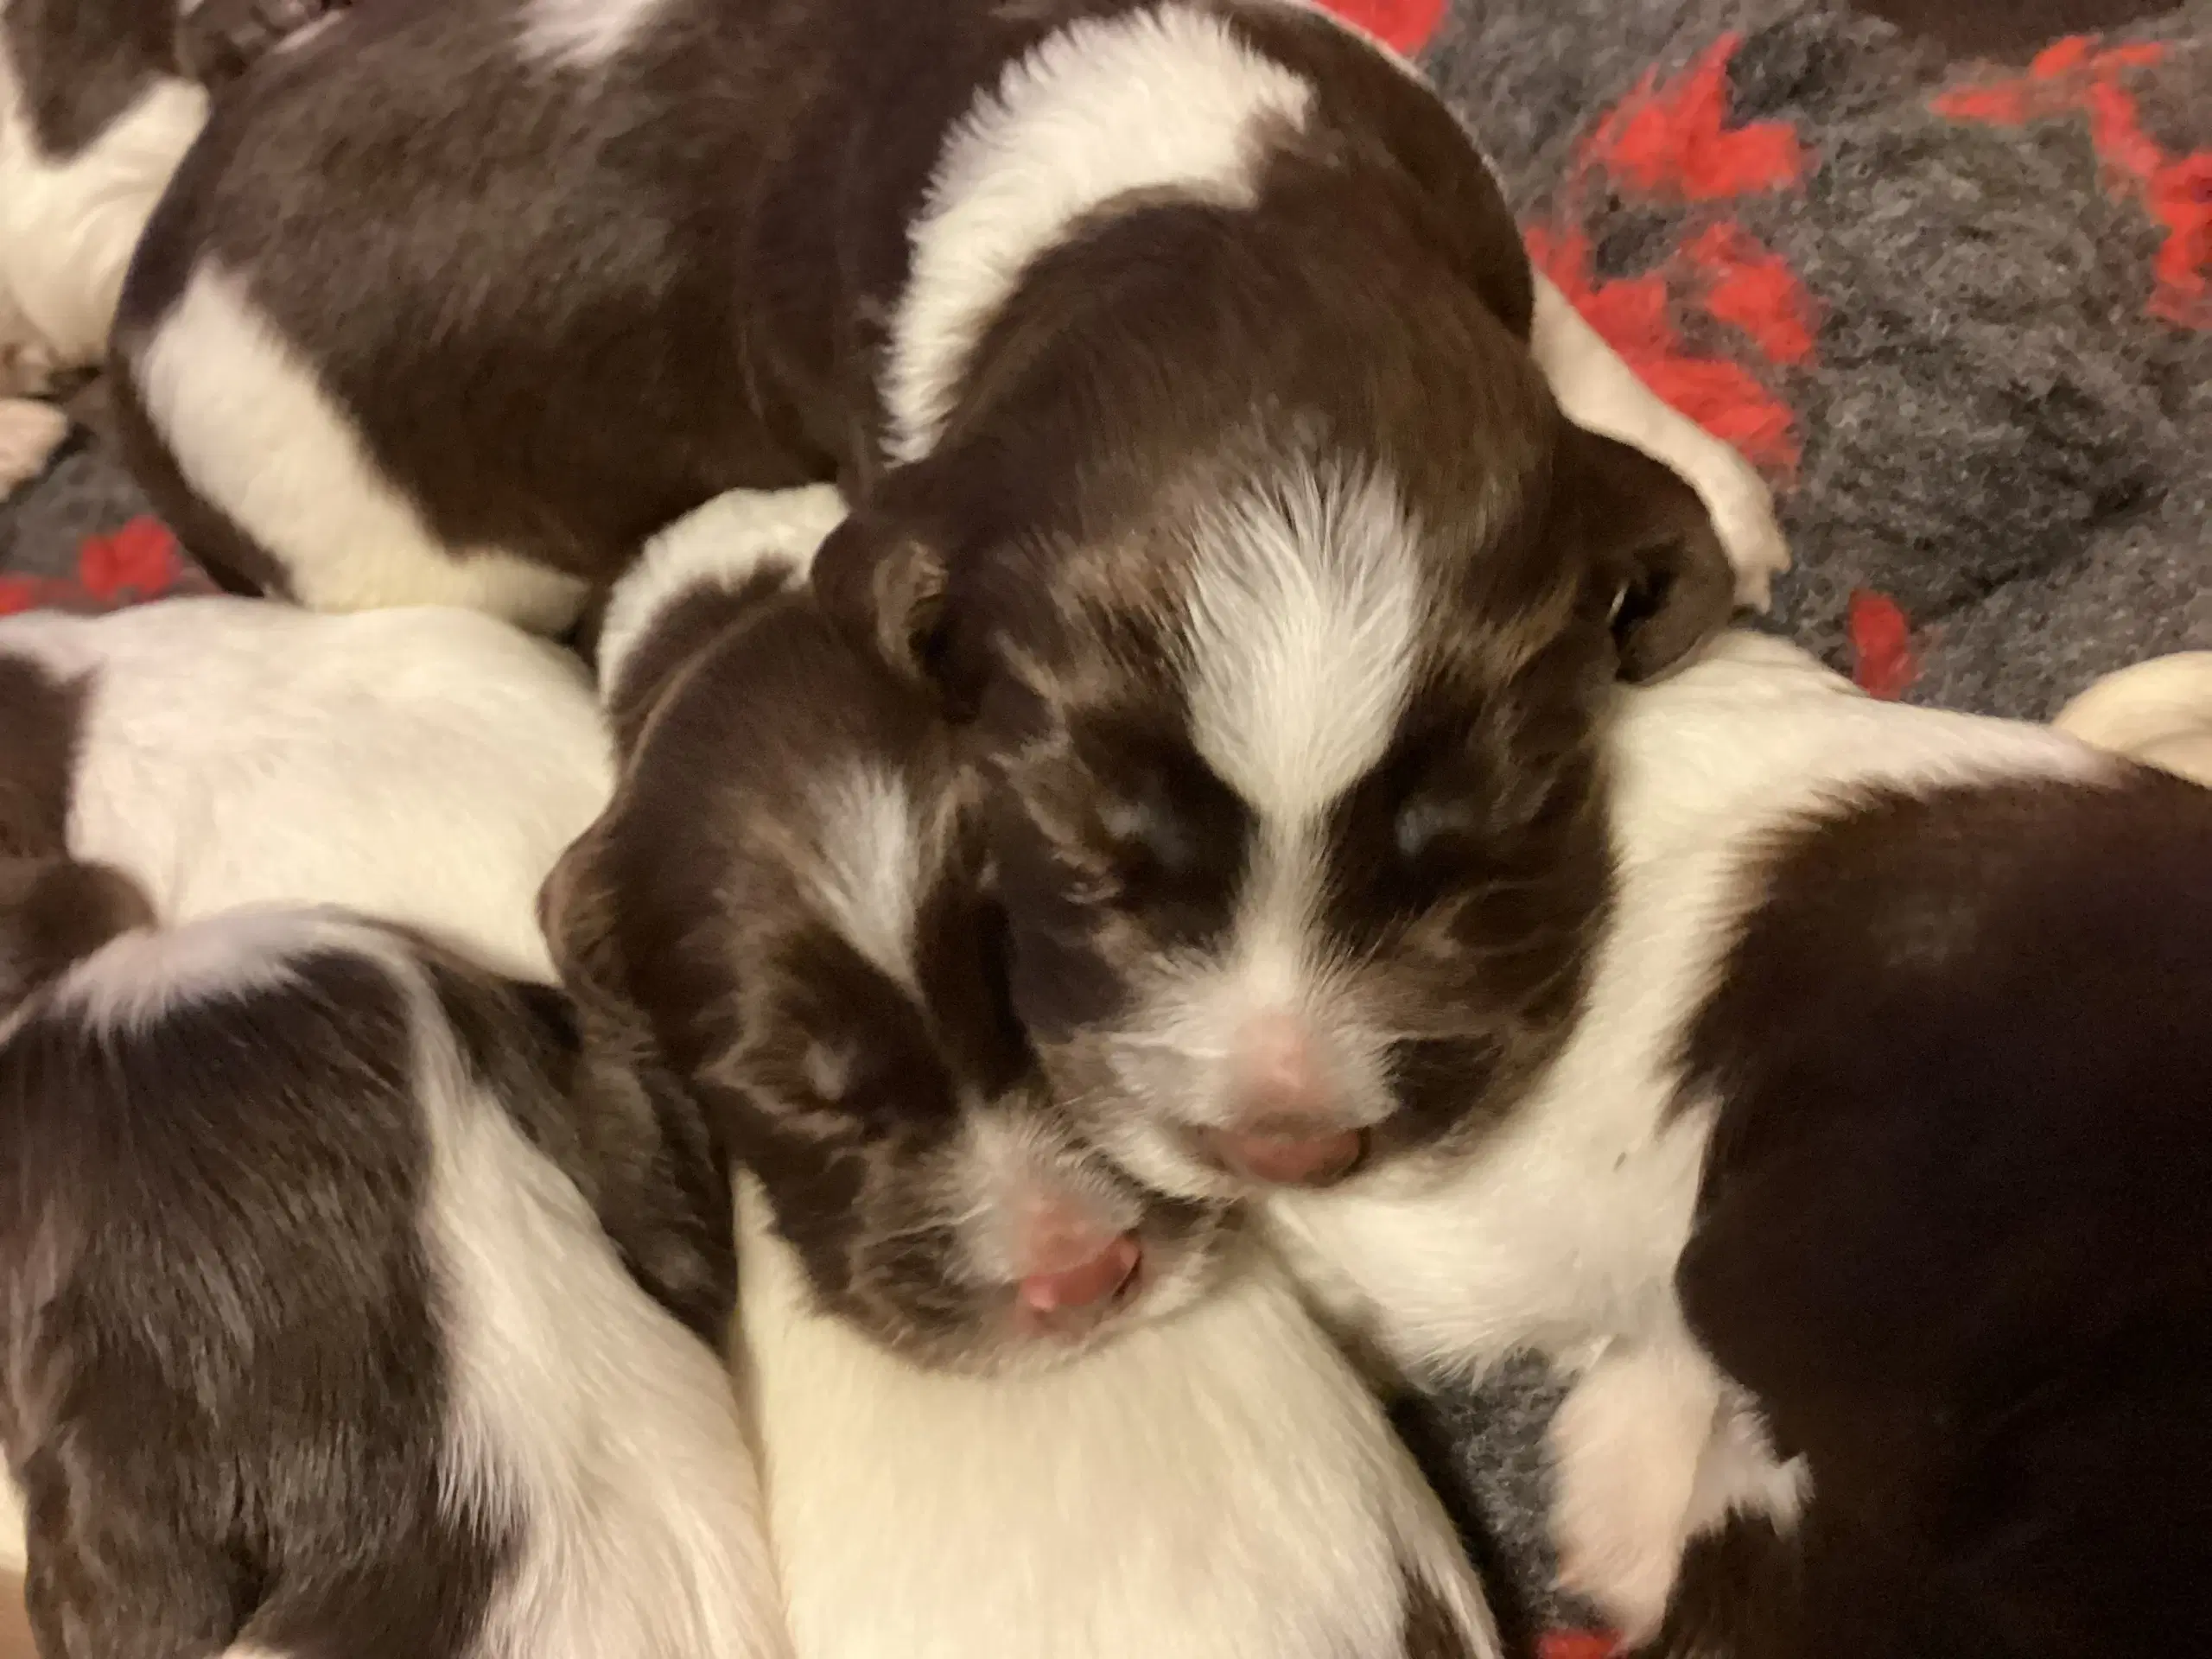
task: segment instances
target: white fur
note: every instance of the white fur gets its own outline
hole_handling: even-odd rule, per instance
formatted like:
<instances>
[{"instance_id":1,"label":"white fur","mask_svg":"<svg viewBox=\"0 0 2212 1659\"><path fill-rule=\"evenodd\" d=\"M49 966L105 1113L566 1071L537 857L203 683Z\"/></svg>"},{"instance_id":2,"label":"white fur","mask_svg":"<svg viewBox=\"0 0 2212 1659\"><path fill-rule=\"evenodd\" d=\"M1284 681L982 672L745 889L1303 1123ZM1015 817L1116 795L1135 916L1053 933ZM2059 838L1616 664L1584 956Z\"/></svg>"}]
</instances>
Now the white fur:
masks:
<instances>
[{"instance_id":1,"label":"white fur","mask_svg":"<svg viewBox=\"0 0 2212 1659\"><path fill-rule=\"evenodd\" d=\"M607 741L586 677L565 654L480 613L430 608L324 617L273 604L221 598L172 601L90 619L43 613L0 619L0 653L20 653L62 675L91 675L68 830L73 855L117 865L142 882L164 921L178 922L251 903L329 903L448 935L500 971L550 982L553 971L536 919L536 890L556 859L604 806L612 787Z\"/></svg>"},{"instance_id":2,"label":"white fur","mask_svg":"<svg viewBox=\"0 0 2212 1659\"><path fill-rule=\"evenodd\" d=\"M529 0L521 16L521 46L526 58L558 67L584 71L596 70L620 57L638 37L653 24L666 5L666 0Z\"/></svg>"},{"instance_id":3,"label":"white fur","mask_svg":"<svg viewBox=\"0 0 2212 1659\"><path fill-rule=\"evenodd\" d=\"M1772 578L1789 569L1790 557L1768 486L1737 450L1658 397L1548 279L1537 272L1530 348L1564 414L1581 427L1627 444L1670 467L1694 486L1713 518L1717 534L1738 576L1738 603L1762 611L1769 607Z\"/></svg>"},{"instance_id":4,"label":"white fur","mask_svg":"<svg viewBox=\"0 0 2212 1659\"><path fill-rule=\"evenodd\" d=\"M595 652L601 687L609 694L618 688L632 654L671 603L699 588L733 592L772 563L787 567L795 581L806 574L821 543L846 515L844 499L834 486L823 485L776 491L733 491L719 495L668 525L648 541L639 558L611 590Z\"/></svg>"},{"instance_id":5,"label":"white fur","mask_svg":"<svg viewBox=\"0 0 2212 1659\"><path fill-rule=\"evenodd\" d=\"M2095 745L2212 786L2212 650L2176 653L2140 663L2102 677L2068 704L2053 722L2058 728Z\"/></svg>"},{"instance_id":6,"label":"white fur","mask_svg":"<svg viewBox=\"0 0 2212 1659\"><path fill-rule=\"evenodd\" d=\"M69 420L58 408L28 398L0 396L0 499L41 474L69 433Z\"/></svg>"},{"instance_id":7,"label":"white fur","mask_svg":"<svg viewBox=\"0 0 2212 1659\"><path fill-rule=\"evenodd\" d=\"M1483 1656L1498 1651L1488 1615L1449 1525L1374 1402L1280 1276L1259 1262L1174 1318L1138 1326L1080 1359L1044 1374L984 1380L918 1370L809 1308L789 1250L762 1225L760 1197L746 1181L741 1188L741 1354L756 1402L771 1516L799 1659L1398 1659L1401 1559L1417 1564Z\"/></svg>"},{"instance_id":8,"label":"white fur","mask_svg":"<svg viewBox=\"0 0 2212 1659\"><path fill-rule=\"evenodd\" d=\"M974 346L1032 261L1061 238L1073 222L1135 191L1171 191L1232 205L1252 200L1258 135L1270 123L1294 129L1303 124L1313 91L1305 80L1243 45L1223 19L1172 0L1140 13L1071 22L1014 64L950 135L936 168L929 204L912 228L911 276L896 313L882 392L889 421L888 451L901 461L924 457L940 436Z\"/></svg>"},{"instance_id":9,"label":"white fur","mask_svg":"<svg viewBox=\"0 0 2212 1659\"><path fill-rule=\"evenodd\" d=\"M526 1533L478 1647L483 1659L667 1659L681 1654L769 1659L787 1654L758 1478L728 1377L711 1351L638 1289L580 1193L474 1080L425 984L418 982L421 1084L433 1145L427 1228L445 1295L453 1372L449 1491L523 1520Z\"/></svg>"},{"instance_id":10,"label":"white fur","mask_svg":"<svg viewBox=\"0 0 2212 1659\"><path fill-rule=\"evenodd\" d=\"M1413 552L1420 535L1387 478L1321 476L1303 468L1287 474L1274 492L1243 495L1221 505L1206 528L1194 567L1182 649L1190 668L1191 735L1200 756L1263 819L1292 826L1315 819L1382 760L1393 737L1410 687L1425 596Z\"/></svg>"},{"instance_id":11,"label":"white fur","mask_svg":"<svg viewBox=\"0 0 2212 1659\"><path fill-rule=\"evenodd\" d=\"M279 334L237 277L204 260L149 339L131 348L124 366L146 410L186 480L284 565L299 603L321 611L357 611L396 605L452 605L483 610L535 631L556 634L576 617L586 594L584 583L499 549L448 549L371 455L354 423L323 387L313 365Z\"/></svg>"},{"instance_id":12,"label":"white fur","mask_svg":"<svg viewBox=\"0 0 2212 1659\"><path fill-rule=\"evenodd\" d=\"M1621 693L1609 741L1620 893L1577 1036L1532 1098L1461 1160L1443 1168L1391 1170L1345 1191L1276 1195L1268 1212L1293 1262L1334 1313L1363 1326L1408 1369L1428 1375L1475 1372L1517 1350L1535 1350L1588 1376L1599 1393L1642 1376L1641 1407L1571 1403L1556 1446L1568 1465L1570 1545L1578 1547L1589 1584L1625 1624L1651 1617L1650 1511L1675 1509L1660 1549L1678 1546L1693 1522L1699 1465L1718 1412L1734 1405L1689 1342L1671 1290L1673 1269L1688 1232L1712 1112L1696 1103L1669 1122L1679 1084L1675 1038L1708 987L1737 917L1757 899L1744 866L1763 836L1875 784L1915 788L2018 776L2104 777L2111 763L2046 728L1872 701L1792 645L1737 632L1668 682ZM1791 1476L1750 1459L1710 1473L1723 1507L1794 1491ZM1618 1539L1632 1511L1647 1515L1633 1546ZM1642 1448L1625 1463L1606 1454L1626 1439Z\"/></svg>"},{"instance_id":13,"label":"white fur","mask_svg":"<svg viewBox=\"0 0 2212 1659\"><path fill-rule=\"evenodd\" d=\"M251 906L224 913L220 924L134 931L111 941L71 971L55 989L54 1006L79 1018L91 1031L140 1028L154 1024L181 1003L221 1001L285 983L292 977L291 961L321 943L350 943L353 936L340 925L319 930L297 910Z\"/></svg>"},{"instance_id":14,"label":"white fur","mask_svg":"<svg viewBox=\"0 0 2212 1659\"><path fill-rule=\"evenodd\" d=\"M904 988L918 993L912 938L913 920L922 900L915 885L936 863L926 826L918 822L916 804L896 773L865 762L855 761L830 772L814 787L810 801L818 838L811 869L817 899L836 930L868 963Z\"/></svg>"},{"instance_id":15,"label":"white fur","mask_svg":"<svg viewBox=\"0 0 2212 1659\"><path fill-rule=\"evenodd\" d=\"M45 154L29 121L14 67L0 43L0 350L35 343L50 369L63 370L96 364L105 353L123 280L147 220L180 161L205 123L207 102L204 90L180 78L157 79L97 141L73 158L56 158Z\"/></svg>"}]
</instances>

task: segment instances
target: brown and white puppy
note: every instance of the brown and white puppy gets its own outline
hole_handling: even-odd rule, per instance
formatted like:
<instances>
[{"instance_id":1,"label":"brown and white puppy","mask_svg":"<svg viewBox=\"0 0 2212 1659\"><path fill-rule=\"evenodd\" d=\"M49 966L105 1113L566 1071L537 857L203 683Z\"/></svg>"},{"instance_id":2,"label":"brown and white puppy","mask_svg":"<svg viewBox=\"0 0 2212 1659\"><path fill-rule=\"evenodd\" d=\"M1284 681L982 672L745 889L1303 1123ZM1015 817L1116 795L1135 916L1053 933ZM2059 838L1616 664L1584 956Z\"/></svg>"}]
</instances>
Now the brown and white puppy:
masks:
<instances>
[{"instance_id":1,"label":"brown and white puppy","mask_svg":"<svg viewBox=\"0 0 2212 1659\"><path fill-rule=\"evenodd\" d=\"M32 892L14 890L22 861L0 860L0 1432L28 1506L29 1615L47 1659L130 1654L420 1656L426 1659L655 1659L706 1653L773 1659L788 1653L755 1471L718 1346L731 1292L727 1213L692 1215L669 1160L701 1152L688 1135L611 1141L562 997L487 973L416 936L331 910L241 909L164 932L117 873L47 859ZM594 1212L602 1193L655 1188L671 1251L716 1237L722 1294L713 1308L658 1301L633 1278ZM66 940L41 912L68 887L103 900L102 920L79 909ZM664 1077L652 1092L664 1115L694 1109Z\"/></svg>"},{"instance_id":2,"label":"brown and white puppy","mask_svg":"<svg viewBox=\"0 0 2212 1659\"><path fill-rule=\"evenodd\" d=\"M982 889L973 773L931 706L835 632L804 586L807 562L842 509L827 487L786 495L721 497L663 533L613 598L602 640L603 696L622 753L614 802L556 868L544 898L547 933L564 976L604 1032L634 1031L664 1053L711 1109L734 1155L753 1171L821 1306L915 1363L983 1371L1054 1363L1118 1324L1173 1311L1195 1294L1223 1220L1216 1206L1156 1198L1079 1142L1043 1090L1003 998L997 919Z\"/></svg>"},{"instance_id":3,"label":"brown and white puppy","mask_svg":"<svg viewBox=\"0 0 2212 1659\"><path fill-rule=\"evenodd\" d=\"M1358 1191L1278 1196L1269 1211L1300 1270L1344 1319L1417 1372L1465 1372L1525 1348L1548 1353L1575 1378L1553 1431L1563 1567L1636 1640L1700 1659L1900 1659L2137 1654L2212 1617L2212 1446L2201 1403L2212 1384L2212 1140L2202 1132L2212 1043L2212 792L2040 728L1873 702L1789 645L1732 634L1667 684L1624 693L1608 741L1617 876L1595 975L1572 1039L1541 1083L1450 1166Z\"/></svg>"},{"instance_id":4,"label":"brown and white puppy","mask_svg":"<svg viewBox=\"0 0 2212 1659\"><path fill-rule=\"evenodd\" d=\"M1019 1008L1060 1096L1145 1180L1195 1198L1233 1197L1257 1181L1327 1179L1459 1133L1468 1073L1524 1076L1555 1043L1581 977L1604 861L1588 734L1606 685L1662 671L1780 559L1764 493L1726 450L1664 410L1533 276L1494 178L1452 115L1403 65L1311 7L1257 0L792 0L741 8L700 0L452 0L361 11L324 31L220 113L178 180L135 274L118 340L136 464L192 546L236 579L327 608L448 599L558 628L656 527L715 492L838 479L857 506L817 572L831 613L958 717L978 713ZM1568 415L1660 449L1698 482L1578 424Z\"/></svg>"},{"instance_id":5,"label":"brown and white puppy","mask_svg":"<svg viewBox=\"0 0 2212 1659\"><path fill-rule=\"evenodd\" d=\"M41 399L62 376L100 361L128 264L149 214L205 118L207 96L340 0L0 0L0 495L35 476L68 431L67 416Z\"/></svg>"},{"instance_id":6,"label":"brown and white puppy","mask_svg":"<svg viewBox=\"0 0 2212 1659\"><path fill-rule=\"evenodd\" d=\"M1487 1659L1499 1650L1482 1594L1449 1523L1371 1395L1274 1262L1254 1257L1208 1208L1141 1193L1070 1136L1033 1073L992 960L996 932L977 888L969 780L935 710L830 627L802 584L805 561L842 510L825 491L720 499L671 529L614 596L604 636L607 702L626 757L618 802L549 887L550 931L607 1031L654 1027L726 1125L742 1158L739 1356L753 1403L793 1643L802 1659Z\"/></svg>"}]
</instances>

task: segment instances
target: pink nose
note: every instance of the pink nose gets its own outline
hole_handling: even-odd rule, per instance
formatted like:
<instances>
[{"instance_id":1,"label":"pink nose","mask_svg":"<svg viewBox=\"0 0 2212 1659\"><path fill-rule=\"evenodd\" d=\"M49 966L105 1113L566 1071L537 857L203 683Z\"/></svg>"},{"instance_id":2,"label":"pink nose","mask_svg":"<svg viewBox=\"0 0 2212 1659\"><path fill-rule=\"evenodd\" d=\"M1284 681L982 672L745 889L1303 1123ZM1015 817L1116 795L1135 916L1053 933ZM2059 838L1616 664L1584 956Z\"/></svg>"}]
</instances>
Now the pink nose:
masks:
<instances>
[{"instance_id":1,"label":"pink nose","mask_svg":"<svg viewBox=\"0 0 2212 1659\"><path fill-rule=\"evenodd\" d=\"M1024 1324L1037 1332L1072 1335L1090 1326L1135 1278L1141 1259L1141 1246L1131 1234L1109 1235L1057 1216L1039 1217L1029 1230L1021 1255L1027 1270L1017 1284L1016 1300Z\"/></svg>"},{"instance_id":2,"label":"pink nose","mask_svg":"<svg viewBox=\"0 0 2212 1659\"><path fill-rule=\"evenodd\" d=\"M1258 1181L1292 1185L1323 1185L1349 1173L1364 1153L1364 1133L1338 1121L1334 1090L1305 1023L1291 1014L1277 1014L1258 1016L1246 1024L1239 1046L1233 1124L1208 1133L1206 1141L1212 1156L1232 1171Z\"/></svg>"},{"instance_id":3,"label":"pink nose","mask_svg":"<svg viewBox=\"0 0 2212 1659\"><path fill-rule=\"evenodd\" d=\"M1233 1172L1258 1181L1281 1185L1325 1186L1351 1173L1365 1152L1365 1138L1363 1131L1279 1119L1254 1130L1212 1130L1206 1140L1216 1159Z\"/></svg>"}]
</instances>

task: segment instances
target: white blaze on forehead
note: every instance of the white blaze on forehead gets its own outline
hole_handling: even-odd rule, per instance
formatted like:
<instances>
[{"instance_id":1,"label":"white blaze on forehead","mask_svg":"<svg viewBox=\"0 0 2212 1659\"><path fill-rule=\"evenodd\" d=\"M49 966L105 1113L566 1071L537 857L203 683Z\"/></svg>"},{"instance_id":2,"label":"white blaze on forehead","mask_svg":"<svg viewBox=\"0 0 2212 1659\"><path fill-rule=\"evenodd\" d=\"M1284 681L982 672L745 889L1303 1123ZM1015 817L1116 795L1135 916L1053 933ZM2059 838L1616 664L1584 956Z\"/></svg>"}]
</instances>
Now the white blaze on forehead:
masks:
<instances>
[{"instance_id":1,"label":"white blaze on forehead","mask_svg":"<svg viewBox=\"0 0 2212 1659\"><path fill-rule=\"evenodd\" d=\"M861 761L833 771L812 793L818 855L813 874L816 893L841 936L874 966L908 989L918 989L912 938L928 847L908 791L897 775Z\"/></svg>"},{"instance_id":2,"label":"white blaze on forehead","mask_svg":"<svg viewBox=\"0 0 2212 1659\"><path fill-rule=\"evenodd\" d=\"M1387 752L1413 684L1424 592L1414 549L1417 530L1387 478L1308 469L1229 499L1203 528L1185 621L1192 734L1196 751L1261 818L1263 834L1314 818L1376 765Z\"/></svg>"},{"instance_id":3,"label":"white blaze on forehead","mask_svg":"<svg viewBox=\"0 0 2212 1659\"><path fill-rule=\"evenodd\" d=\"M911 276L897 314L883 391L892 454L904 461L925 456L940 435L972 349L1032 261L1061 238L1071 223L1133 191L1173 191L1236 206L1253 200L1256 137L1264 127L1302 125L1313 91L1305 80L1245 45L1221 17L1169 3L1125 16L1077 21L1051 35L1015 64L951 132L937 167L928 206L912 227Z\"/></svg>"}]
</instances>

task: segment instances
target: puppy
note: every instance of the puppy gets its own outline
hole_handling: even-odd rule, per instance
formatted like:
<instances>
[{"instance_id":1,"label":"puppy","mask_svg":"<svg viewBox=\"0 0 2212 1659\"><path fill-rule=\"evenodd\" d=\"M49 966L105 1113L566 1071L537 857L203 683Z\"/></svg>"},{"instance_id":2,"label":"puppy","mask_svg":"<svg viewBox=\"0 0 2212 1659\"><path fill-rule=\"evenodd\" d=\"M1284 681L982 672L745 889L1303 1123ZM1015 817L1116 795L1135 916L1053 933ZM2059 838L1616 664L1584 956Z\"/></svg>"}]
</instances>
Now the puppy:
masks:
<instances>
[{"instance_id":1,"label":"puppy","mask_svg":"<svg viewBox=\"0 0 2212 1659\"><path fill-rule=\"evenodd\" d=\"M842 510L830 491L717 499L660 537L608 608L603 688L626 760L615 804L548 885L549 926L587 1001L652 1029L721 1119L744 1163L740 1363L749 1375L795 1646L808 1659L1029 1658L1403 1659L1497 1653L1490 1617L1448 1523L1371 1398L1272 1265L1238 1249L1215 1209L1145 1195L1065 1133L1006 1023L965 824L974 808L944 727L826 624L803 585L805 559Z\"/></svg>"},{"instance_id":2,"label":"puppy","mask_svg":"<svg viewBox=\"0 0 2212 1659\"><path fill-rule=\"evenodd\" d=\"M494 976L416 936L327 910L239 910L169 931L129 931L73 963L59 960L36 894L0 899L0 955L26 999L0 1022L0 1293L5 1351L0 1426L30 1515L28 1605L48 1658L130 1654L423 1656L423 1659L661 1659L714 1653L768 1659L785 1654L758 1489L735 1402L715 1348L639 1288L594 1217L593 1194L632 1181L639 1146L607 1154L573 1085L575 1033L558 995ZM115 872L50 863L43 880L101 890L113 925L151 919ZM678 1249L708 1217L683 1217L667 1242Z\"/></svg>"},{"instance_id":3,"label":"puppy","mask_svg":"<svg viewBox=\"0 0 2212 1659\"><path fill-rule=\"evenodd\" d=\"M2048 729L1872 702L1791 646L1737 634L1669 684L1624 695L1610 737L1617 889L1573 1036L1536 1090L1498 1115L1469 1152L1366 1192L1281 1195L1269 1214L1302 1273L1341 1317L1418 1372L1467 1371L1522 1347L1547 1352L1578 1377L1553 1430L1563 1569L1638 1640L1660 1633L1687 1542L1701 1535L1659 1650L1712 1655L2123 1654L2212 1611L2212 1450L2194 1404L2212 1381L2212 1281L2199 1248L2212 1172L2199 1120L2212 1048L2212 792L2097 753Z\"/></svg>"},{"instance_id":4,"label":"puppy","mask_svg":"<svg viewBox=\"0 0 2212 1659\"><path fill-rule=\"evenodd\" d=\"M1015 1001L1058 1097L1083 1105L1087 1131L1151 1185L1198 1199L1337 1177L1462 1135L1469 1074L1508 1091L1556 1046L1585 975L1605 855L1589 731L1610 681L1660 672L1781 562L1765 494L1726 451L1661 407L1531 271L1494 177L1449 112L1404 66L1312 7L1258 0L796 0L736 10L706 0L588 8L558 0L458 0L358 12L319 34L218 114L149 234L118 328L124 423L141 478L194 548L235 582L334 609L438 597L558 629L654 529L716 491L839 480L856 505L816 570L832 617L956 718L973 717L992 802L983 830L1005 887ZM1591 428L1623 431L1683 468L1676 473Z\"/></svg>"},{"instance_id":5,"label":"puppy","mask_svg":"<svg viewBox=\"0 0 2212 1659\"><path fill-rule=\"evenodd\" d=\"M38 474L68 431L61 410L39 400L60 376L100 361L127 266L151 209L204 120L208 92L341 0L7 0L0 7L0 496Z\"/></svg>"},{"instance_id":6,"label":"puppy","mask_svg":"<svg viewBox=\"0 0 2212 1659\"><path fill-rule=\"evenodd\" d=\"M981 891L971 772L958 763L956 735L889 672L851 647L824 620L804 585L807 562L842 511L834 490L721 497L664 532L610 603L601 645L602 691L623 760L613 804L562 861L546 890L547 929L566 980L608 1030L638 1029L700 1091L735 1156L758 1173L780 1233L799 1251L823 1306L914 1363L979 1372L1053 1363L1119 1325L1172 1312L1194 1294L1222 1222L1217 1205L1156 1200L1077 1141L1037 1084L999 990L996 919Z\"/></svg>"},{"instance_id":7,"label":"puppy","mask_svg":"<svg viewBox=\"0 0 2212 1659\"><path fill-rule=\"evenodd\" d=\"M566 654L479 613L429 609L326 618L253 601L214 598L164 602L91 619L39 612L0 620L0 822L13 817L48 849L119 868L142 887L163 919L178 922L257 902L337 904L462 941L477 958L515 977L550 981L553 972L536 918L536 892L557 856L604 806L612 781L607 742L588 677Z\"/></svg>"}]
</instances>

